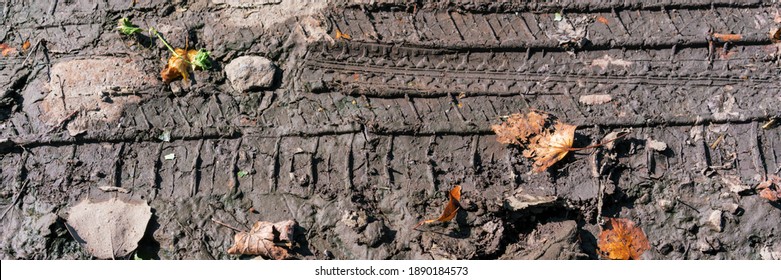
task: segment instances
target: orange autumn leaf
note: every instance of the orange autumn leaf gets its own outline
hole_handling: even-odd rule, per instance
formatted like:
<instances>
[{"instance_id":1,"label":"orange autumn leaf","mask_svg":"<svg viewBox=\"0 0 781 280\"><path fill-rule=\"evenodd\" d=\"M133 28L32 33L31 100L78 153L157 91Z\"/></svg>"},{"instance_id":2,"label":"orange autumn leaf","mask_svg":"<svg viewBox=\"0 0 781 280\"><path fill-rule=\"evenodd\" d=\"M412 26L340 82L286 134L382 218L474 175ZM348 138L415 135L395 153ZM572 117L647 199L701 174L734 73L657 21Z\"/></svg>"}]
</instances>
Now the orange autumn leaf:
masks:
<instances>
[{"instance_id":1,"label":"orange autumn leaf","mask_svg":"<svg viewBox=\"0 0 781 280\"><path fill-rule=\"evenodd\" d=\"M553 131L547 131L542 134L535 137L536 141L533 140L528 146L528 148L523 154L528 158L534 158L534 172L542 172L565 157L572 148L576 126L563 123L556 121Z\"/></svg>"},{"instance_id":2,"label":"orange autumn leaf","mask_svg":"<svg viewBox=\"0 0 781 280\"><path fill-rule=\"evenodd\" d=\"M739 41L743 38L741 34L731 34L717 33L713 33L713 37L723 42L730 42Z\"/></svg>"},{"instance_id":3,"label":"orange autumn leaf","mask_svg":"<svg viewBox=\"0 0 781 280\"><path fill-rule=\"evenodd\" d=\"M760 197L764 198L770 201L778 201L781 196L781 177L774 175L770 175L768 179L760 183L756 188L759 192Z\"/></svg>"},{"instance_id":4,"label":"orange autumn leaf","mask_svg":"<svg viewBox=\"0 0 781 280\"><path fill-rule=\"evenodd\" d=\"M340 39L351 40L351 36L348 34L343 33L338 29L336 29L336 32L335 39Z\"/></svg>"},{"instance_id":5,"label":"orange autumn leaf","mask_svg":"<svg viewBox=\"0 0 781 280\"><path fill-rule=\"evenodd\" d=\"M542 114L532 111L527 114L526 119L520 114L513 114L508 117L506 121L499 125L492 125L491 128L497 135L497 141L504 144L509 144L522 145L526 144L531 136L539 134L542 130L548 117L548 114Z\"/></svg>"},{"instance_id":6,"label":"orange autumn leaf","mask_svg":"<svg viewBox=\"0 0 781 280\"><path fill-rule=\"evenodd\" d=\"M22 48L22 49L26 51L27 50L30 48L31 44L29 40L27 40L23 43Z\"/></svg>"},{"instance_id":7,"label":"orange autumn leaf","mask_svg":"<svg viewBox=\"0 0 781 280\"><path fill-rule=\"evenodd\" d=\"M601 254L604 258L616 260L635 260L639 259L643 253L651 247L642 229L638 227L631 221L627 219L617 218L608 218L607 223L599 236L598 246Z\"/></svg>"},{"instance_id":8,"label":"orange autumn leaf","mask_svg":"<svg viewBox=\"0 0 781 280\"><path fill-rule=\"evenodd\" d=\"M609 23L609 21L603 16L599 16L598 18L597 16L597 21L606 25L610 24Z\"/></svg>"},{"instance_id":9,"label":"orange autumn leaf","mask_svg":"<svg viewBox=\"0 0 781 280\"><path fill-rule=\"evenodd\" d=\"M452 220L456 216L458 208L460 210L461 190L461 185L456 185L449 193L449 201L440 217L436 219L428 220L423 221L417 224L415 228L421 225L430 223L438 221L441 222L446 222Z\"/></svg>"},{"instance_id":10,"label":"orange autumn leaf","mask_svg":"<svg viewBox=\"0 0 781 280\"><path fill-rule=\"evenodd\" d=\"M188 57L189 53L182 49L174 49L177 55L173 55L168 59L167 66L161 72L161 77L165 83L169 83L179 78L183 78L184 82L188 80L188 70L189 62Z\"/></svg>"},{"instance_id":11,"label":"orange autumn leaf","mask_svg":"<svg viewBox=\"0 0 781 280\"><path fill-rule=\"evenodd\" d=\"M514 114L508 117L506 121L499 125L490 126L497 136L497 140L501 143L518 145L524 148L523 156L534 159L534 172L542 172L565 157L569 151L578 150L572 148L576 126L557 121L546 129L546 124L550 123L548 114L531 111L524 117L520 114Z\"/></svg>"},{"instance_id":12,"label":"orange autumn leaf","mask_svg":"<svg viewBox=\"0 0 781 280\"><path fill-rule=\"evenodd\" d=\"M16 48L13 48L4 43L2 44L0 44L0 52L4 57L16 52Z\"/></svg>"}]
</instances>

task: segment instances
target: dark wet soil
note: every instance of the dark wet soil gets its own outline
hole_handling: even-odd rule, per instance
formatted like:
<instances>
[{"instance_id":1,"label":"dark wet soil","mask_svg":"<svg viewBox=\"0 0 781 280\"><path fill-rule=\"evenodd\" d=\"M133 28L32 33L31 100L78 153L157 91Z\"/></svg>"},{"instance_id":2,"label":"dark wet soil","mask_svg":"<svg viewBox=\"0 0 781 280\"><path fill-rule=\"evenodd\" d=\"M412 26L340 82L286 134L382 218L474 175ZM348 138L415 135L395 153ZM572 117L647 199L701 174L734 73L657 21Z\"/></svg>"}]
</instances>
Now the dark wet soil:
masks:
<instances>
[{"instance_id":1,"label":"dark wet soil","mask_svg":"<svg viewBox=\"0 0 781 280\"><path fill-rule=\"evenodd\" d=\"M227 259L235 232L211 220L247 229L257 220L276 222L294 218L298 223L297 259L598 259L597 240L605 216L634 220L645 232L652 246L645 259L781 259L781 205L758 196L752 187L781 170L781 132L780 123L779 46L770 33L781 26L781 12L776 5L757 1L540 1L332 1L252 0L232 1L98 1L35 1L31 3L11 0L0 5L0 41L20 51L0 59L0 210L5 212L0 229L0 259L91 259L65 229L68 208L84 199L130 198L148 201L154 214L135 256L158 259ZM575 152L543 173L535 174L520 149L498 143L490 127L504 116L533 109L544 111L577 126L575 148L600 143L609 132L630 131L613 146ZM215 68L196 72L189 82L162 83L159 74L169 55L162 43L145 35L127 37L114 29L122 16L144 28L156 27L173 46L211 49ZM275 65L273 84L242 93L233 87L224 67L236 58L247 56L265 57ZM420 220L436 218L447 202L447 192L454 184L463 186L462 209L451 223L434 223L413 229ZM102 185L129 189L128 194L100 191ZM609 95L608 101L593 102L593 95ZM734 192L734 177L746 190Z\"/></svg>"}]
</instances>

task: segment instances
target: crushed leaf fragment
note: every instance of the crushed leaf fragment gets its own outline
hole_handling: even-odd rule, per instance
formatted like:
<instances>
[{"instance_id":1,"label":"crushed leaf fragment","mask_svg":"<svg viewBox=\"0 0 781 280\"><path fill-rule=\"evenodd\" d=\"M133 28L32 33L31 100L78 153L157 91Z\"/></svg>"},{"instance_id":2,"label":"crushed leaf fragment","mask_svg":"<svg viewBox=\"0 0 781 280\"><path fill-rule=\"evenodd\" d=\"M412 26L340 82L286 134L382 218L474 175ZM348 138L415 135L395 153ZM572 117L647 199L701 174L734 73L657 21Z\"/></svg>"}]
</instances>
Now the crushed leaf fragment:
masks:
<instances>
[{"instance_id":1,"label":"crushed leaf fragment","mask_svg":"<svg viewBox=\"0 0 781 280\"><path fill-rule=\"evenodd\" d=\"M2 56L6 57L16 52L16 48L11 47L8 45L4 43L2 44L0 44L0 53L2 53Z\"/></svg>"},{"instance_id":2,"label":"crushed leaf fragment","mask_svg":"<svg viewBox=\"0 0 781 280\"><path fill-rule=\"evenodd\" d=\"M448 203L439 218L435 219L422 221L416 225L415 229L416 228L422 225L438 221L441 222L447 222L453 219L456 215L459 208L460 210L461 190L461 186L456 184L449 192L449 199Z\"/></svg>"},{"instance_id":3,"label":"crushed leaf fragment","mask_svg":"<svg viewBox=\"0 0 781 280\"><path fill-rule=\"evenodd\" d=\"M514 144L526 148L522 156L534 159L534 172L539 172L543 171L565 157L570 150L573 143L576 126L557 121L553 124L553 128L544 129L546 124L550 122L548 114L532 111L527 114L525 118L520 114L514 114L508 117L506 121L499 125L492 125L491 128L497 135L497 141L506 144Z\"/></svg>"},{"instance_id":4,"label":"crushed leaf fragment","mask_svg":"<svg viewBox=\"0 0 781 280\"><path fill-rule=\"evenodd\" d=\"M773 202L778 201L781 196L781 177L774 175L769 175L767 179L759 184L756 188L760 196L768 200Z\"/></svg>"},{"instance_id":5,"label":"crushed leaf fragment","mask_svg":"<svg viewBox=\"0 0 781 280\"><path fill-rule=\"evenodd\" d=\"M26 40L22 45L22 49L26 51L27 50L31 47L31 44L29 40Z\"/></svg>"},{"instance_id":6,"label":"crushed leaf fragment","mask_svg":"<svg viewBox=\"0 0 781 280\"><path fill-rule=\"evenodd\" d=\"M607 259L620 260L636 260L640 258L643 253L651 247L642 229L636 226L635 223L627 219L619 218L608 218L605 228L600 232L598 245L601 255Z\"/></svg>"},{"instance_id":7,"label":"crushed leaf fragment","mask_svg":"<svg viewBox=\"0 0 781 280\"><path fill-rule=\"evenodd\" d=\"M336 32L335 39L339 40L337 39L351 40L351 36L348 34L343 33L338 29L336 29Z\"/></svg>"}]
</instances>

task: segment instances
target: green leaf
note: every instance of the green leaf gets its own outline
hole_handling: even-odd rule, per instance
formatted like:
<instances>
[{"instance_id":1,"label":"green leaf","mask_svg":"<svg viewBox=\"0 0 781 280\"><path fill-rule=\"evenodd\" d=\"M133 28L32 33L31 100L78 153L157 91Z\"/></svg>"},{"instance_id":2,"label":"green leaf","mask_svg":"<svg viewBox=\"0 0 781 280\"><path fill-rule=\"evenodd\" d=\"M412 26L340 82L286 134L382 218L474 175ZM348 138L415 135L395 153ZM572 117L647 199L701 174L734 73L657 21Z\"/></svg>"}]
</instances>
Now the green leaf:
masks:
<instances>
[{"instance_id":1,"label":"green leaf","mask_svg":"<svg viewBox=\"0 0 781 280\"><path fill-rule=\"evenodd\" d=\"M562 14L557 12L557 13L554 14L554 18L553 20L558 22L559 21L563 20L563 18Z\"/></svg>"},{"instance_id":2,"label":"green leaf","mask_svg":"<svg viewBox=\"0 0 781 280\"><path fill-rule=\"evenodd\" d=\"M198 51L191 62L193 66L193 68L198 67L205 70L210 70L211 66L210 52L204 49L199 49Z\"/></svg>"},{"instance_id":3,"label":"green leaf","mask_svg":"<svg viewBox=\"0 0 781 280\"><path fill-rule=\"evenodd\" d=\"M237 171L237 176L240 178L242 178L250 174L248 173L250 172L242 170L238 172Z\"/></svg>"},{"instance_id":4,"label":"green leaf","mask_svg":"<svg viewBox=\"0 0 781 280\"><path fill-rule=\"evenodd\" d=\"M121 18L118 22L118 26L117 28L119 31L121 33L129 36L142 31L142 29L136 26L131 23L130 22L128 18Z\"/></svg>"},{"instance_id":5,"label":"green leaf","mask_svg":"<svg viewBox=\"0 0 781 280\"><path fill-rule=\"evenodd\" d=\"M166 160L174 160L176 157L174 153L171 153L164 156L165 161Z\"/></svg>"}]
</instances>

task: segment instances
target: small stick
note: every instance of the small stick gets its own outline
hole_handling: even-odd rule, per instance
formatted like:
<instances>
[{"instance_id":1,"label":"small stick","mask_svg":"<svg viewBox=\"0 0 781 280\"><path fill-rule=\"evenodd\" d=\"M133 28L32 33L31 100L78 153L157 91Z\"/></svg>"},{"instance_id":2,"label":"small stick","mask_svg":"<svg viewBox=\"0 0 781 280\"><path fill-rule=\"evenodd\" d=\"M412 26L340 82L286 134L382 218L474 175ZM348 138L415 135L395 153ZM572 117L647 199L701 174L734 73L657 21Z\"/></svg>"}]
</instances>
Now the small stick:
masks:
<instances>
[{"instance_id":1,"label":"small stick","mask_svg":"<svg viewBox=\"0 0 781 280\"><path fill-rule=\"evenodd\" d=\"M218 224L234 230L237 231L242 232L244 231L233 226L227 224L223 222L217 220L213 218L210 220Z\"/></svg>"}]
</instances>

